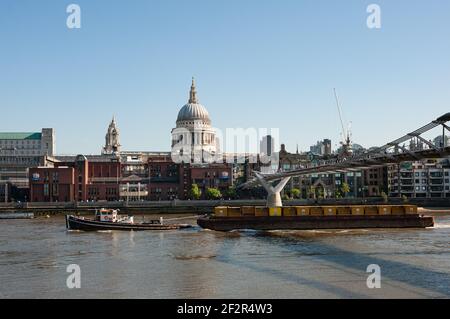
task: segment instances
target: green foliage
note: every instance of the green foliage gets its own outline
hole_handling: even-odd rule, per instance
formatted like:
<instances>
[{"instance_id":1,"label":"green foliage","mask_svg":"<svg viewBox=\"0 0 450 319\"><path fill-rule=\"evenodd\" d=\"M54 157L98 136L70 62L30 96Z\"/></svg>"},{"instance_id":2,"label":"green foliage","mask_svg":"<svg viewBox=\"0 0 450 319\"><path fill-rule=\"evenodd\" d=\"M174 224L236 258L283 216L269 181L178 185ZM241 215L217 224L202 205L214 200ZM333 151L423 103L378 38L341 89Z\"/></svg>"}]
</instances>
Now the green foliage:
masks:
<instances>
[{"instance_id":1,"label":"green foliage","mask_svg":"<svg viewBox=\"0 0 450 319\"><path fill-rule=\"evenodd\" d=\"M324 197L324 191L322 187L318 187L320 188L317 188L317 199L323 199Z\"/></svg>"},{"instance_id":2,"label":"green foliage","mask_svg":"<svg viewBox=\"0 0 450 319\"><path fill-rule=\"evenodd\" d=\"M383 198L383 202L387 204L388 202L388 196L383 190L381 193L381 197Z\"/></svg>"},{"instance_id":3,"label":"green foliage","mask_svg":"<svg viewBox=\"0 0 450 319\"><path fill-rule=\"evenodd\" d=\"M202 193L197 184L192 184L191 187L189 195L191 199L196 200L200 199Z\"/></svg>"},{"instance_id":4,"label":"green foliage","mask_svg":"<svg viewBox=\"0 0 450 319\"><path fill-rule=\"evenodd\" d=\"M237 196L236 188L233 186L231 186L225 190L223 196L224 194L224 197L228 199L228 198L231 199L235 199Z\"/></svg>"},{"instance_id":5,"label":"green foliage","mask_svg":"<svg viewBox=\"0 0 450 319\"><path fill-rule=\"evenodd\" d=\"M307 198L315 198L315 188L313 186L309 186L306 191L307 195Z\"/></svg>"},{"instance_id":6,"label":"green foliage","mask_svg":"<svg viewBox=\"0 0 450 319\"><path fill-rule=\"evenodd\" d=\"M206 191L206 198L212 200L220 199L222 196L221 191L215 188L207 188Z\"/></svg>"},{"instance_id":7,"label":"green foliage","mask_svg":"<svg viewBox=\"0 0 450 319\"><path fill-rule=\"evenodd\" d=\"M408 203L409 200L407 196L403 195L402 194L402 199L403 203Z\"/></svg>"},{"instance_id":8,"label":"green foliage","mask_svg":"<svg viewBox=\"0 0 450 319\"><path fill-rule=\"evenodd\" d=\"M345 197L350 191L350 187L348 183L344 182L341 187L341 191L344 195Z\"/></svg>"},{"instance_id":9,"label":"green foliage","mask_svg":"<svg viewBox=\"0 0 450 319\"><path fill-rule=\"evenodd\" d=\"M287 194L283 194L282 196L282 200L289 200L289 196Z\"/></svg>"},{"instance_id":10,"label":"green foliage","mask_svg":"<svg viewBox=\"0 0 450 319\"><path fill-rule=\"evenodd\" d=\"M292 198L299 199L301 194L301 193L300 189L294 188L293 188L290 193L291 193Z\"/></svg>"}]
</instances>

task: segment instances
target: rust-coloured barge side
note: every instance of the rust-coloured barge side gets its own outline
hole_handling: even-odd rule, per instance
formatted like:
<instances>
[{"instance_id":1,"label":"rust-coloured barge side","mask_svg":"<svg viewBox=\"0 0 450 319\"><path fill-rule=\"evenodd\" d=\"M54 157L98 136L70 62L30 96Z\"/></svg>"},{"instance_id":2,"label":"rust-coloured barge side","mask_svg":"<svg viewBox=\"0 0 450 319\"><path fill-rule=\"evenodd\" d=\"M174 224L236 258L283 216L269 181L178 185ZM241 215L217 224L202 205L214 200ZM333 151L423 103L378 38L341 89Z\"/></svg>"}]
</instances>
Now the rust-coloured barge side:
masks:
<instances>
[{"instance_id":1,"label":"rust-coloured barge side","mask_svg":"<svg viewBox=\"0 0 450 319\"><path fill-rule=\"evenodd\" d=\"M434 226L434 221L433 217L422 217L415 213L410 215L355 215L341 216L337 215L331 216L263 216L259 217L253 216L225 217L212 216L199 218L196 223L203 228L219 231L226 231L247 229L258 230L304 230L327 229L355 229L378 228L425 228Z\"/></svg>"}]
</instances>

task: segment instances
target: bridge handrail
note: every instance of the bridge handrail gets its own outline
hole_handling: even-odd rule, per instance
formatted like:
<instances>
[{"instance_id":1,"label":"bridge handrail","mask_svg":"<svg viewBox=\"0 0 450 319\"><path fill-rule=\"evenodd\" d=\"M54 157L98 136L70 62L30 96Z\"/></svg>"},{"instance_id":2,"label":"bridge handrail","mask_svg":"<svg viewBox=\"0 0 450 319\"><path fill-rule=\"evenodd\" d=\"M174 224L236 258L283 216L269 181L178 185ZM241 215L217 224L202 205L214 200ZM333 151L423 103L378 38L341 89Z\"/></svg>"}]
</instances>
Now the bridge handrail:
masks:
<instances>
[{"instance_id":1,"label":"bridge handrail","mask_svg":"<svg viewBox=\"0 0 450 319\"><path fill-rule=\"evenodd\" d=\"M341 170L350 170L358 167L361 168L372 167L377 165L393 163L406 160L415 160L423 158L427 156L439 156L450 155L450 147L445 147L439 148L430 146L431 143L419 136L441 125L450 132L450 128L445 123L450 122L450 112L423 126L418 129L399 138L382 146L371 149L359 154L339 159L339 158L320 161L304 168L296 169L289 171L280 171L276 173L263 175L265 180L276 180L290 176L296 176L322 172ZM412 139L413 138L418 138L425 143L420 150L410 150L400 144ZM256 178L239 186L241 187L247 187L256 183ZM371 166L368 162L372 162ZM394 150L389 150L394 147Z\"/></svg>"}]
</instances>

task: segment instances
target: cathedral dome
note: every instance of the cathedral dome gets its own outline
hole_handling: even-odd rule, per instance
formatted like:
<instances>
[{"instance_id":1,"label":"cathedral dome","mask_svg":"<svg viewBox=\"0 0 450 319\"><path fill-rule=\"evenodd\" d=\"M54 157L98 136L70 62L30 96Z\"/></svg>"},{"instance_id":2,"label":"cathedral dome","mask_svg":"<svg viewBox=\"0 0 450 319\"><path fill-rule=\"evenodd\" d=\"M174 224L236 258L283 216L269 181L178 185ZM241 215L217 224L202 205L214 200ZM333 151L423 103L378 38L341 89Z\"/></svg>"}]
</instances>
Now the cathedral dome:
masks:
<instances>
[{"instance_id":1,"label":"cathedral dome","mask_svg":"<svg viewBox=\"0 0 450 319\"><path fill-rule=\"evenodd\" d=\"M188 103L182 107L178 114L177 121L203 120L204 121L210 122L209 114L205 107L202 105L198 103Z\"/></svg>"},{"instance_id":2,"label":"cathedral dome","mask_svg":"<svg viewBox=\"0 0 450 319\"><path fill-rule=\"evenodd\" d=\"M178 113L177 122L191 121L200 120L209 124L211 123L210 119L209 114L205 107L198 102L194 79L192 79L192 84L190 92L190 97L188 103L184 105Z\"/></svg>"}]
</instances>

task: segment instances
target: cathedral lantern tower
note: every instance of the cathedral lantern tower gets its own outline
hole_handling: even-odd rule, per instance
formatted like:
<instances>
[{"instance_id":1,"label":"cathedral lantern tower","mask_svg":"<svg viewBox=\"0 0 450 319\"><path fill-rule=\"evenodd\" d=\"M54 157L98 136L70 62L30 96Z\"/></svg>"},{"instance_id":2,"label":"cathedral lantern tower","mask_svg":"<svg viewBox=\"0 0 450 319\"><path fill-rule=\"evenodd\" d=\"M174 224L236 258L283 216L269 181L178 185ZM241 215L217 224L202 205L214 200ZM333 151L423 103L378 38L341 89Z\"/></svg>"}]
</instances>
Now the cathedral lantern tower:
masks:
<instances>
[{"instance_id":1,"label":"cathedral lantern tower","mask_svg":"<svg viewBox=\"0 0 450 319\"><path fill-rule=\"evenodd\" d=\"M115 119L114 115L111 122L109 125L106 136L105 137L105 145L102 151L102 154L107 155L116 154L120 153L120 133L115 120Z\"/></svg>"}]
</instances>

